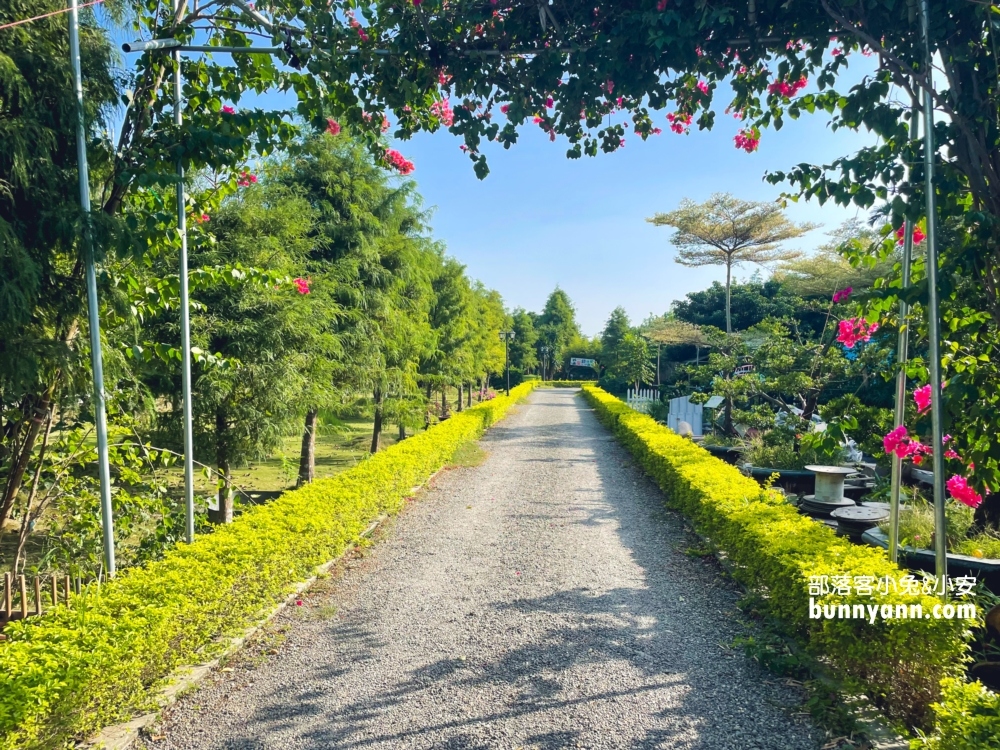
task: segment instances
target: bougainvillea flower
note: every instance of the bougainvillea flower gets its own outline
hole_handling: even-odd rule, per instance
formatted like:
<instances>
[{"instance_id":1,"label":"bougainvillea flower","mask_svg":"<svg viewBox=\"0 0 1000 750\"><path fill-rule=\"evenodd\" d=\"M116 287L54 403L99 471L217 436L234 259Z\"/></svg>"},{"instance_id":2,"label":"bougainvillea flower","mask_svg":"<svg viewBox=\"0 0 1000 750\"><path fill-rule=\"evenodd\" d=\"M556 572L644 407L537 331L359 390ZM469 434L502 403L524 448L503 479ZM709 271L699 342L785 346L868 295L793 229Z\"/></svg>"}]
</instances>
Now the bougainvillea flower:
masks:
<instances>
[{"instance_id":1,"label":"bougainvillea flower","mask_svg":"<svg viewBox=\"0 0 1000 750\"><path fill-rule=\"evenodd\" d=\"M656 7L658 11L662 12L663 11L664 11L667 5L668 0L659 0Z\"/></svg>"},{"instance_id":2,"label":"bougainvillea flower","mask_svg":"<svg viewBox=\"0 0 1000 750\"><path fill-rule=\"evenodd\" d=\"M430 108L430 114L436 117L447 127L452 126L454 119L453 112L448 99L434 102Z\"/></svg>"},{"instance_id":3,"label":"bougainvillea flower","mask_svg":"<svg viewBox=\"0 0 1000 750\"><path fill-rule=\"evenodd\" d=\"M972 508L977 508L982 502L982 496L971 487L970 487L966 478L959 475L954 475L946 482L946 486L952 498Z\"/></svg>"},{"instance_id":4,"label":"bougainvillea flower","mask_svg":"<svg viewBox=\"0 0 1000 750\"><path fill-rule=\"evenodd\" d=\"M257 183L257 176L244 170L238 178L237 182L240 187L248 187L249 185Z\"/></svg>"},{"instance_id":5,"label":"bougainvillea flower","mask_svg":"<svg viewBox=\"0 0 1000 750\"><path fill-rule=\"evenodd\" d=\"M500 110L502 113L507 114L509 111L509 104L505 104L501 105Z\"/></svg>"},{"instance_id":6,"label":"bougainvillea flower","mask_svg":"<svg viewBox=\"0 0 1000 750\"><path fill-rule=\"evenodd\" d=\"M734 142L737 148L749 153L756 151L760 143L760 139L753 129L741 129L734 138Z\"/></svg>"},{"instance_id":7,"label":"bougainvillea flower","mask_svg":"<svg viewBox=\"0 0 1000 750\"><path fill-rule=\"evenodd\" d=\"M848 287L841 290L836 291L831 299L834 303L838 303L848 298L853 291L853 287Z\"/></svg>"},{"instance_id":8,"label":"bougainvillea flower","mask_svg":"<svg viewBox=\"0 0 1000 750\"><path fill-rule=\"evenodd\" d=\"M924 412L930 407L932 398L931 391L931 385L928 384L914 390L913 396L919 412Z\"/></svg>"},{"instance_id":9,"label":"bougainvillea flower","mask_svg":"<svg viewBox=\"0 0 1000 750\"><path fill-rule=\"evenodd\" d=\"M776 81L770 84L767 89L770 94L779 94L784 97L789 98L807 85L807 78L803 76L795 82L781 81Z\"/></svg>"},{"instance_id":10,"label":"bougainvillea flower","mask_svg":"<svg viewBox=\"0 0 1000 750\"><path fill-rule=\"evenodd\" d=\"M415 168L413 162L409 161L399 152L393 149L387 149L385 153L385 157L390 166L404 176L411 174Z\"/></svg>"},{"instance_id":11,"label":"bougainvillea flower","mask_svg":"<svg viewBox=\"0 0 1000 750\"><path fill-rule=\"evenodd\" d=\"M708 82L702 80L698 82L697 87L700 92L704 94L708 94L709 90Z\"/></svg>"},{"instance_id":12,"label":"bougainvillea flower","mask_svg":"<svg viewBox=\"0 0 1000 750\"><path fill-rule=\"evenodd\" d=\"M301 278L294 279L293 283L295 284L297 292L304 295L310 293L309 284L308 280Z\"/></svg>"},{"instance_id":13,"label":"bougainvillea flower","mask_svg":"<svg viewBox=\"0 0 1000 750\"><path fill-rule=\"evenodd\" d=\"M914 244L919 244L924 240L926 236L919 226L914 226L912 234ZM897 245L904 245L904 235L905 225L896 231Z\"/></svg>"},{"instance_id":14,"label":"bougainvillea flower","mask_svg":"<svg viewBox=\"0 0 1000 750\"><path fill-rule=\"evenodd\" d=\"M957 460L961 460L961 456L955 451L950 449L944 452L944 456L949 459Z\"/></svg>"},{"instance_id":15,"label":"bougainvillea flower","mask_svg":"<svg viewBox=\"0 0 1000 750\"><path fill-rule=\"evenodd\" d=\"M898 447L908 439L906 427L901 425L884 436L883 441L884 449L887 454L895 453Z\"/></svg>"},{"instance_id":16,"label":"bougainvillea flower","mask_svg":"<svg viewBox=\"0 0 1000 750\"><path fill-rule=\"evenodd\" d=\"M226 114L235 114L235 110L232 106L226 105L222 107L222 112Z\"/></svg>"},{"instance_id":17,"label":"bougainvillea flower","mask_svg":"<svg viewBox=\"0 0 1000 750\"><path fill-rule=\"evenodd\" d=\"M339 123L335 120L331 118L328 118L326 132L334 136L338 135L341 131L341 127Z\"/></svg>"},{"instance_id":18,"label":"bougainvillea flower","mask_svg":"<svg viewBox=\"0 0 1000 750\"><path fill-rule=\"evenodd\" d=\"M872 334L880 328L877 323L869 323L861 318L842 319L838 324L838 330L837 341L841 343L849 349L859 342L869 342Z\"/></svg>"}]
</instances>

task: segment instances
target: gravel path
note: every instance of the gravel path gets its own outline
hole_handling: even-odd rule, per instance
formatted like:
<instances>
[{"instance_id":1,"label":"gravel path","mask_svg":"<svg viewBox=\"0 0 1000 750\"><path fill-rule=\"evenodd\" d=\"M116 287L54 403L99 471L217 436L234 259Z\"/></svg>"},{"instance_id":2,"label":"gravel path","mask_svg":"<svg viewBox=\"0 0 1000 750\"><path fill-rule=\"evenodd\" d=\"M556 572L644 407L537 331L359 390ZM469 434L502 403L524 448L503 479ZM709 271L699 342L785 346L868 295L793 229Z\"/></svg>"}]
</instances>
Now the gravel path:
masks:
<instances>
[{"instance_id":1,"label":"gravel path","mask_svg":"<svg viewBox=\"0 0 1000 750\"><path fill-rule=\"evenodd\" d=\"M712 563L683 554L691 541L677 516L663 509L662 496L600 425L574 390L539 390L481 442L489 456L482 465L445 472L403 512L379 541L275 623L270 636L252 644L230 668L171 708L145 746L158 750L340 748L676 748L793 750L818 747L821 734L797 713L800 696L728 645L743 630L736 618L737 593Z\"/></svg>"}]
</instances>

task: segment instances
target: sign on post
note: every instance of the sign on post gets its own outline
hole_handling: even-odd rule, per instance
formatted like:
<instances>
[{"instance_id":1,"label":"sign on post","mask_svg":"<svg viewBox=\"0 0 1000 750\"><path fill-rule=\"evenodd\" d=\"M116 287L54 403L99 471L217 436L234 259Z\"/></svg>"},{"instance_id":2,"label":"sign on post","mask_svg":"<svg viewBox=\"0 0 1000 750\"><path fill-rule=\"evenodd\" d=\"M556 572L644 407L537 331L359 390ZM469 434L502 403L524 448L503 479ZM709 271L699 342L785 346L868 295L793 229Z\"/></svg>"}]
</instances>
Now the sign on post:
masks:
<instances>
[{"instance_id":1,"label":"sign on post","mask_svg":"<svg viewBox=\"0 0 1000 750\"><path fill-rule=\"evenodd\" d=\"M575 366L595 368L597 364L595 359L584 358L580 358L570 357L570 365Z\"/></svg>"}]
</instances>

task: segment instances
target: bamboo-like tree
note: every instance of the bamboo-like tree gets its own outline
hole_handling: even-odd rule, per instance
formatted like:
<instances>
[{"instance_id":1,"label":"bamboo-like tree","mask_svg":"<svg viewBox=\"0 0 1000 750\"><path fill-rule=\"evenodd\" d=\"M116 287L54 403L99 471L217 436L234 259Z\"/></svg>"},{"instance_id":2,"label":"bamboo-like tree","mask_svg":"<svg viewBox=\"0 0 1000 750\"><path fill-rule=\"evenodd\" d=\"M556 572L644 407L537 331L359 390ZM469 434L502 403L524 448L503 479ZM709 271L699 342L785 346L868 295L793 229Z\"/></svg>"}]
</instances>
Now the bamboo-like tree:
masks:
<instances>
[{"instance_id":1,"label":"bamboo-like tree","mask_svg":"<svg viewBox=\"0 0 1000 750\"><path fill-rule=\"evenodd\" d=\"M716 193L700 205L686 198L675 211L667 213L658 213L646 220L657 226L672 226L677 230L670 240L678 249L676 262L688 266L723 265L726 269L726 332L731 335L731 288L732 270L735 265L746 263L765 264L794 259L799 253L780 247L785 241L799 237L817 226L810 223L796 224L784 217L783 209L778 203L741 200L727 193Z\"/></svg>"},{"instance_id":2,"label":"bamboo-like tree","mask_svg":"<svg viewBox=\"0 0 1000 750\"><path fill-rule=\"evenodd\" d=\"M668 316L663 316L652 321L641 328L643 336L657 346L656 376L658 387L660 383L660 365L661 347L673 345L692 345L696 347L696 365L700 359L700 348L710 345L708 338L699 326Z\"/></svg>"}]
</instances>

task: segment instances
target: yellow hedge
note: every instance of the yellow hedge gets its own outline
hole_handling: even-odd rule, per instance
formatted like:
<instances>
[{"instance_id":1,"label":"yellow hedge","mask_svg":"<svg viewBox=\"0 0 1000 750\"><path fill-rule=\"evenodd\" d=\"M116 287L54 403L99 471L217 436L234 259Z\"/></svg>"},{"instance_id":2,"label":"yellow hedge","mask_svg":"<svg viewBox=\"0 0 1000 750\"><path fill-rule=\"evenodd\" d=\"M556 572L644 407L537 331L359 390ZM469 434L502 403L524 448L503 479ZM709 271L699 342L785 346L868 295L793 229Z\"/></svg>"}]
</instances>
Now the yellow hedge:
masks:
<instances>
[{"instance_id":1,"label":"yellow hedge","mask_svg":"<svg viewBox=\"0 0 1000 750\"><path fill-rule=\"evenodd\" d=\"M889 561L883 550L855 545L835 535L831 529L797 513L796 509L691 441L626 406L623 402L592 385L582 390L601 421L610 428L667 495L667 503L690 518L696 529L727 555L735 577L750 590L760 594L767 613L783 622L815 655L852 688L864 692L893 717L918 726L928 722L931 703L940 698L940 678L962 675L967 651L968 622L938 619L877 619L873 625L866 620L810 618L808 582L811 576L864 576L897 578L905 573ZM817 599L817 603L860 604L920 604L928 614L939 600L930 596L897 593L871 598L856 595L838 598L829 595Z\"/></svg>"},{"instance_id":2,"label":"yellow hedge","mask_svg":"<svg viewBox=\"0 0 1000 750\"><path fill-rule=\"evenodd\" d=\"M457 414L437 426L397 444L337 476L285 494L271 504L250 509L230 525L170 551L160 560L140 569L132 569L77 600L72 608L60 607L44 618L15 623L6 630L10 642L0 645L0 750L63 747L103 726L125 720L149 705L153 689L178 666L206 661L220 645L265 615L320 564L340 555L379 514L396 512L413 489L449 461L460 445L478 437L519 399L528 395L537 383L526 383L511 390L511 397L500 396Z\"/></svg>"}]
</instances>

